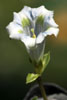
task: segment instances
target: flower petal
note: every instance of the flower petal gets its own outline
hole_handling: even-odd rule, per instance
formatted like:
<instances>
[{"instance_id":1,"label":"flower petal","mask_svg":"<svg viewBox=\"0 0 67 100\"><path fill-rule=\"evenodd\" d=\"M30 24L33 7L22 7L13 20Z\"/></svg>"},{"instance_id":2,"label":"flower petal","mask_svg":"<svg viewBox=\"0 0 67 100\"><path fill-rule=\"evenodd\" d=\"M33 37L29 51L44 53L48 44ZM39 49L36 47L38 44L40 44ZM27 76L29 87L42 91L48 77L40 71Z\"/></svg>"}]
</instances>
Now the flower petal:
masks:
<instances>
[{"instance_id":1,"label":"flower petal","mask_svg":"<svg viewBox=\"0 0 67 100\"><path fill-rule=\"evenodd\" d=\"M24 34L22 38L21 39L21 40L25 45L28 50L35 46L35 38L32 38L28 36L25 34Z\"/></svg>"},{"instance_id":2,"label":"flower petal","mask_svg":"<svg viewBox=\"0 0 67 100\"><path fill-rule=\"evenodd\" d=\"M53 34L57 37L59 30L60 29L52 27L50 28L44 32L43 33L45 37L48 35L52 35Z\"/></svg>"},{"instance_id":3,"label":"flower petal","mask_svg":"<svg viewBox=\"0 0 67 100\"><path fill-rule=\"evenodd\" d=\"M32 14L34 19L35 18L38 16L43 15L47 15L45 14L49 11L43 6L40 6L40 7L32 9Z\"/></svg>"},{"instance_id":4,"label":"flower petal","mask_svg":"<svg viewBox=\"0 0 67 100\"><path fill-rule=\"evenodd\" d=\"M46 14L44 22L45 24L45 26L50 27L58 27L58 26L55 22L53 18L53 11L50 11Z\"/></svg>"},{"instance_id":5,"label":"flower petal","mask_svg":"<svg viewBox=\"0 0 67 100\"><path fill-rule=\"evenodd\" d=\"M25 18L29 20L30 24L30 26L28 27L34 28L35 26L35 20L32 20L32 16L33 18L32 13L32 8L28 7L29 6L24 6L24 8L18 13L22 20L23 19Z\"/></svg>"},{"instance_id":6,"label":"flower petal","mask_svg":"<svg viewBox=\"0 0 67 100\"><path fill-rule=\"evenodd\" d=\"M21 25L21 21L20 17L18 13L14 12L13 14L14 16L14 20L13 21L19 25Z\"/></svg>"},{"instance_id":7,"label":"flower petal","mask_svg":"<svg viewBox=\"0 0 67 100\"><path fill-rule=\"evenodd\" d=\"M27 6L23 6L25 7L19 12L19 14L21 18L26 17L30 20L32 20L31 15L31 8ZM24 15L24 16L23 17L23 15Z\"/></svg>"},{"instance_id":8,"label":"flower petal","mask_svg":"<svg viewBox=\"0 0 67 100\"><path fill-rule=\"evenodd\" d=\"M19 39L22 37L23 31L22 27L14 22L12 22L6 27L9 32L9 36L10 38Z\"/></svg>"},{"instance_id":9,"label":"flower petal","mask_svg":"<svg viewBox=\"0 0 67 100\"><path fill-rule=\"evenodd\" d=\"M36 44L39 44L43 42L44 38L44 34L42 33L41 33L37 36L36 40Z\"/></svg>"}]
</instances>

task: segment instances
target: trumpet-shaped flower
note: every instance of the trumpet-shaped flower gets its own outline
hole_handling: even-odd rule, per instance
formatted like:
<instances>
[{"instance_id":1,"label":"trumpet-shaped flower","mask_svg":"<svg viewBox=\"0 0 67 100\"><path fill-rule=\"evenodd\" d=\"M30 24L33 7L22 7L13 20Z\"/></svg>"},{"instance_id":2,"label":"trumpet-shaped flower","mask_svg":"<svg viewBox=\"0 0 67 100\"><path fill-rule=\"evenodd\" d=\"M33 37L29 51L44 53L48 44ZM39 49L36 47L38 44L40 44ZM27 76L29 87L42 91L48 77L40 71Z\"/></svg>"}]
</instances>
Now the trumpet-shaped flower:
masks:
<instances>
[{"instance_id":1,"label":"trumpet-shaped flower","mask_svg":"<svg viewBox=\"0 0 67 100\"><path fill-rule=\"evenodd\" d=\"M9 37L12 38L20 40L24 43L29 54L31 59L32 60L37 62L43 57L45 45L45 39L47 35L52 35L53 33L56 37L57 36L59 31L58 26L55 22L53 18L53 11L51 11L47 10L44 6L41 6L37 8L31 8L26 6L18 13L14 12L14 18L12 22L6 27L8 29L9 33Z\"/></svg>"}]
</instances>

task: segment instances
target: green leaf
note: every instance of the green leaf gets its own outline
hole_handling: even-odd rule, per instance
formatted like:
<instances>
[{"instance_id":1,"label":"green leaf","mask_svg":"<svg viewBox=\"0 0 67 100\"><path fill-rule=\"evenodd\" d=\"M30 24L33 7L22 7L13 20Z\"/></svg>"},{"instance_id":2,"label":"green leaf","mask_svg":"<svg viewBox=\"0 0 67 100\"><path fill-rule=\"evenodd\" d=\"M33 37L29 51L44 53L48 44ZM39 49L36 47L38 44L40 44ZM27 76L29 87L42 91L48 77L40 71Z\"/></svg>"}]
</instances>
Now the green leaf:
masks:
<instances>
[{"instance_id":1,"label":"green leaf","mask_svg":"<svg viewBox=\"0 0 67 100\"><path fill-rule=\"evenodd\" d=\"M36 67L36 73L41 75L44 71L50 60L50 52L49 52L45 54L44 54L43 58L42 58Z\"/></svg>"},{"instance_id":2,"label":"green leaf","mask_svg":"<svg viewBox=\"0 0 67 100\"><path fill-rule=\"evenodd\" d=\"M27 75L26 82L27 84L32 82L36 80L39 76L39 74L30 73Z\"/></svg>"},{"instance_id":3,"label":"green leaf","mask_svg":"<svg viewBox=\"0 0 67 100\"><path fill-rule=\"evenodd\" d=\"M36 96L31 99L33 100L38 100L38 97Z\"/></svg>"},{"instance_id":4,"label":"green leaf","mask_svg":"<svg viewBox=\"0 0 67 100\"><path fill-rule=\"evenodd\" d=\"M50 60L50 52L47 53L43 56L42 63L43 64L42 71L43 72L48 64Z\"/></svg>"}]
</instances>

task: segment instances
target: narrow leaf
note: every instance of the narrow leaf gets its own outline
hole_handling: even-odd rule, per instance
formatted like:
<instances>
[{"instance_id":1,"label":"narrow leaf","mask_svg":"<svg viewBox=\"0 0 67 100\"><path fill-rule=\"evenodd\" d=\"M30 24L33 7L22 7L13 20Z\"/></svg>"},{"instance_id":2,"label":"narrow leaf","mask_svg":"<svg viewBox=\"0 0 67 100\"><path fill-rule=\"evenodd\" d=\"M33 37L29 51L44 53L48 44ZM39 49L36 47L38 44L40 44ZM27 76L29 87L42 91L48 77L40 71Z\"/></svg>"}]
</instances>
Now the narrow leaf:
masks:
<instances>
[{"instance_id":1,"label":"narrow leaf","mask_svg":"<svg viewBox=\"0 0 67 100\"><path fill-rule=\"evenodd\" d=\"M42 71L43 72L48 64L50 60L50 52L47 53L43 56L42 63L43 64Z\"/></svg>"},{"instance_id":2,"label":"narrow leaf","mask_svg":"<svg viewBox=\"0 0 67 100\"><path fill-rule=\"evenodd\" d=\"M26 84L30 83L36 80L39 76L39 74L29 73L27 76L26 80Z\"/></svg>"}]
</instances>

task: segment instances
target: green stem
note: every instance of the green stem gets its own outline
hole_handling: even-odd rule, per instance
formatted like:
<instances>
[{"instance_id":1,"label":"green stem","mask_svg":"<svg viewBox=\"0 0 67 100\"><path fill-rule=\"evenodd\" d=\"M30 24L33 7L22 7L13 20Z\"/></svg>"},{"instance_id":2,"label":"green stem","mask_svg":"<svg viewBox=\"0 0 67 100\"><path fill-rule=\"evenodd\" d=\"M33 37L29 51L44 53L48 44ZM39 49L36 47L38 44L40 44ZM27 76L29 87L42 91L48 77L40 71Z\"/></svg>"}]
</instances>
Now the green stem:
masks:
<instances>
[{"instance_id":1,"label":"green stem","mask_svg":"<svg viewBox=\"0 0 67 100\"><path fill-rule=\"evenodd\" d=\"M41 77L40 76L37 80L37 81L39 85L39 87L41 91L42 96L44 100L48 100L46 94L45 89L44 89Z\"/></svg>"}]
</instances>

